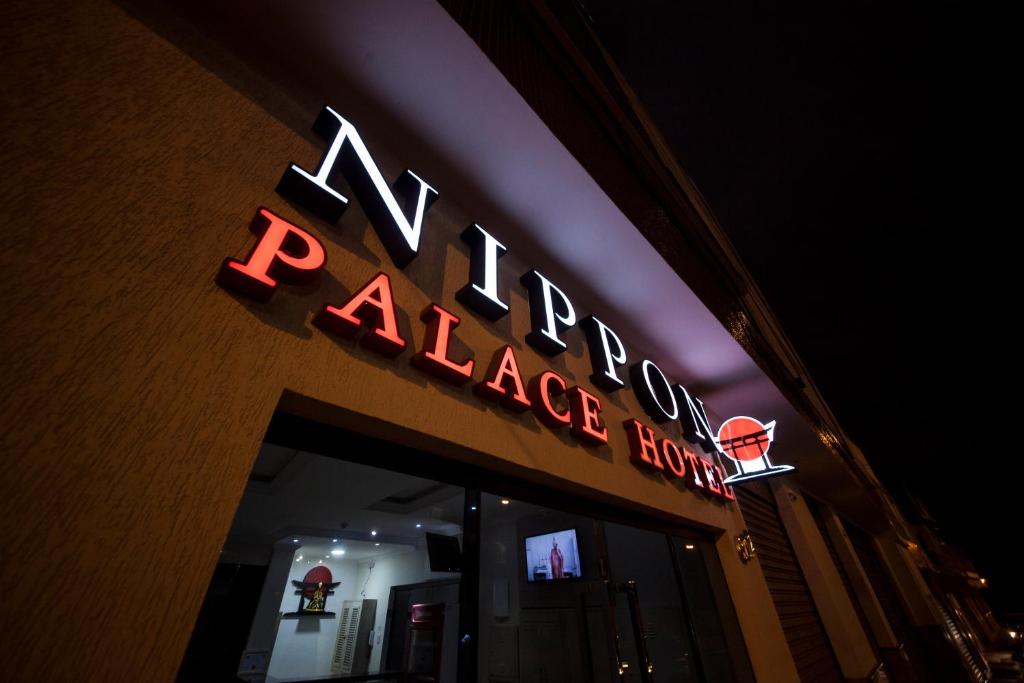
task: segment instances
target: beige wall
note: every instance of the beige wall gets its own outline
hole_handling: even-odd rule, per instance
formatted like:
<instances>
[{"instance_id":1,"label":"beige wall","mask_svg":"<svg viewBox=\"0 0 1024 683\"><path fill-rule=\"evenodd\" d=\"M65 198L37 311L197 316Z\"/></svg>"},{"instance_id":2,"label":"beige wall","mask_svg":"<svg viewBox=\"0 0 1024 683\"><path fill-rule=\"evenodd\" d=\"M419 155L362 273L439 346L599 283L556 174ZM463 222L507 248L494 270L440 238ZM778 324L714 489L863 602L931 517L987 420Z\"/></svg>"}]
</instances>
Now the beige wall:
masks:
<instances>
[{"instance_id":1,"label":"beige wall","mask_svg":"<svg viewBox=\"0 0 1024 683\"><path fill-rule=\"evenodd\" d=\"M898 647L899 643L890 625L867 575L841 521L830 508L824 508L823 513L826 519L826 527L839 559L848 575L855 597L859 602L878 645L882 648L891 648Z\"/></svg>"},{"instance_id":2,"label":"beige wall","mask_svg":"<svg viewBox=\"0 0 1024 683\"><path fill-rule=\"evenodd\" d=\"M936 599L925 581L914 557L893 531L873 537L873 541L878 549L881 561L891 576L906 610L915 626L923 626L944 624L941 611L936 605Z\"/></svg>"},{"instance_id":3,"label":"beige wall","mask_svg":"<svg viewBox=\"0 0 1024 683\"><path fill-rule=\"evenodd\" d=\"M601 396L612 439L607 448L589 449L525 416L512 415L412 370L407 361L422 339L419 311L432 300L462 314L453 294L467 279L467 252L456 236L473 217L459 211L459 198L446 193L444 178L430 178L442 193L429 218L421 255L403 272L394 268L355 204L334 231L306 217L275 194L274 188L289 160L314 165L322 150L307 130L317 112L298 105L210 45L203 65L115 4L79 1L56 10L25 2L5 7L6 25L19 27L3 50L12 81L4 91L3 200L8 248L2 252L6 299L2 344L4 401L0 429L5 460L0 494L5 608L1 634L5 678L25 680L93 679L161 681L173 678L263 433L285 390L317 401L291 400L291 409L464 459L501 463L539 481L571 483L583 492L727 532L718 545L756 669L764 680L796 680L765 584L755 565L740 566L729 540L740 525L737 508L696 495L632 468L620 422L643 413L630 392ZM213 284L223 257L243 257L254 241L246 226L262 204L322 236L329 258L319 286L283 289L265 306L236 298ZM381 268L391 274L410 350L393 361L312 328L310 317L324 302L338 303ZM526 269L510 227L502 232L513 253L501 262L513 314L494 325L467 313L457 335L485 363L502 343L512 342L526 376L550 367L586 387L590 369L580 333L571 332L569 352L550 362L523 344L529 309L515 278ZM390 178L403 168L376 139L367 141ZM246 93L230 84L246 81Z\"/></svg>"}]
</instances>

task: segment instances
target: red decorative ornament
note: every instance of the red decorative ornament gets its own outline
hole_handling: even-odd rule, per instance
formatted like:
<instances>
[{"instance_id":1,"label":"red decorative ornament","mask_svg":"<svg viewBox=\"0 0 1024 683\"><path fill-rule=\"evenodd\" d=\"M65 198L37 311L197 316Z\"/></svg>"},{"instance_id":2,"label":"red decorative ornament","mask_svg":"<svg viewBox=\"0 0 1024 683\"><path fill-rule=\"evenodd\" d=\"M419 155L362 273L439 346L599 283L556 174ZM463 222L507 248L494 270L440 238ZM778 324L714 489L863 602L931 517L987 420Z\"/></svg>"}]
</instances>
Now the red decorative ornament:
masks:
<instances>
[{"instance_id":1,"label":"red decorative ornament","mask_svg":"<svg viewBox=\"0 0 1024 683\"><path fill-rule=\"evenodd\" d=\"M307 585L303 592L307 598L312 598L318 583L327 585L332 583L332 574L326 566L318 565L308 571L304 577L302 582Z\"/></svg>"}]
</instances>

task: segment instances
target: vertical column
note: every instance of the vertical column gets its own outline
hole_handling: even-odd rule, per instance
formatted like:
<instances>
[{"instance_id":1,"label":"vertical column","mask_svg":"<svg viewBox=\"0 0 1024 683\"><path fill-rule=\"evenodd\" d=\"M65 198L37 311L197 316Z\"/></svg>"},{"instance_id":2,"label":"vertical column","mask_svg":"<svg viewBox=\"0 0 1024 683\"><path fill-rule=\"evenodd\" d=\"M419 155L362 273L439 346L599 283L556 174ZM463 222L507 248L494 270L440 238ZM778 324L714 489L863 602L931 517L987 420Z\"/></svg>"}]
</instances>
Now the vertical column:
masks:
<instances>
[{"instance_id":1,"label":"vertical column","mask_svg":"<svg viewBox=\"0 0 1024 683\"><path fill-rule=\"evenodd\" d=\"M266 661L267 671L269 670L270 658L276 641L284 592L288 586L288 578L295 553L296 547L285 540L274 545L273 553L257 606L244 653L263 650L268 653Z\"/></svg>"},{"instance_id":2,"label":"vertical column","mask_svg":"<svg viewBox=\"0 0 1024 683\"><path fill-rule=\"evenodd\" d=\"M457 679L458 683L476 683L477 673L479 653L479 632L480 550L481 543L480 534L481 495L478 489L467 489L464 498L462 554L462 563L459 587L459 619L458 666Z\"/></svg>"},{"instance_id":3,"label":"vertical column","mask_svg":"<svg viewBox=\"0 0 1024 683\"><path fill-rule=\"evenodd\" d=\"M873 538L883 564L888 571L907 610L908 615L916 626L934 626L944 623L935 604L935 599L910 552L898 539L892 530L885 534Z\"/></svg>"},{"instance_id":4,"label":"vertical column","mask_svg":"<svg viewBox=\"0 0 1024 683\"><path fill-rule=\"evenodd\" d=\"M866 679L878 664L869 641L860 624L855 611L810 510L801 495L785 484L773 481L771 488L778 506L779 513L805 577L813 599L844 675L848 679Z\"/></svg>"},{"instance_id":5,"label":"vertical column","mask_svg":"<svg viewBox=\"0 0 1024 683\"><path fill-rule=\"evenodd\" d=\"M856 597L860 603L866 618L880 648L896 648L900 644L889 623L867 575L839 519L830 508L825 507L822 512L829 535L837 554L845 569Z\"/></svg>"}]
</instances>

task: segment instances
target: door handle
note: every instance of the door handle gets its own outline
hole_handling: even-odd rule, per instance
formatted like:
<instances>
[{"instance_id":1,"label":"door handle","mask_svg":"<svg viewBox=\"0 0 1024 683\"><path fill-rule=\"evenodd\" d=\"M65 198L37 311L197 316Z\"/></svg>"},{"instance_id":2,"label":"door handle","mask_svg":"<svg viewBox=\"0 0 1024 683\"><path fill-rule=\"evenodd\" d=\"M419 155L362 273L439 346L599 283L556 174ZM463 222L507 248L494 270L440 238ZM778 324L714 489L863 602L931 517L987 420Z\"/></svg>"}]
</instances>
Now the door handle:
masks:
<instances>
[{"instance_id":1,"label":"door handle","mask_svg":"<svg viewBox=\"0 0 1024 683\"><path fill-rule=\"evenodd\" d=\"M616 590L626 594L638 656L640 660L640 678L643 683L654 683L653 665L650 659L647 643L647 634L643 624L643 620L638 598L635 580L629 580L617 586Z\"/></svg>"},{"instance_id":2,"label":"door handle","mask_svg":"<svg viewBox=\"0 0 1024 683\"><path fill-rule=\"evenodd\" d=\"M625 681L630 664L622 658L621 647L621 641L618 628L616 621L616 586L610 581L606 579L603 582L607 591L608 605L608 617L613 637L613 645L615 660L617 674L620 682Z\"/></svg>"}]
</instances>

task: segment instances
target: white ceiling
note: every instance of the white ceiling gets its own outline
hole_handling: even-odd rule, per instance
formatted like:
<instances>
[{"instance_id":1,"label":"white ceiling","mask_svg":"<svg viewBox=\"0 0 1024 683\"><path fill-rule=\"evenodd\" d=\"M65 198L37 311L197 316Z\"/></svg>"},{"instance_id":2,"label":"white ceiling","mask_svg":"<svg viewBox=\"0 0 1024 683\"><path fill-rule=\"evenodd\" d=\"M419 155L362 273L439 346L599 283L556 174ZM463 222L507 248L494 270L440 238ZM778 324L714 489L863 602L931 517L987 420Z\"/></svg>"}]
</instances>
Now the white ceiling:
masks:
<instances>
[{"instance_id":1,"label":"white ceiling","mask_svg":"<svg viewBox=\"0 0 1024 683\"><path fill-rule=\"evenodd\" d=\"M463 489L452 486L423 498L423 504L412 502L401 512L377 510L381 501L391 496L435 488L437 483L407 475L298 451L264 443L254 471L261 471L265 461L289 461L270 482L250 482L236 514L230 536L237 541L267 544L295 538L317 548L316 553L326 556L334 545L330 540L338 537L338 546L346 548L345 559L354 559L362 551L371 552L375 543L415 546L424 545L426 532L450 535L461 533Z\"/></svg>"},{"instance_id":2,"label":"white ceiling","mask_svg":"<svg viewBox=\"0 0 1024 683\"><path fill-rule=\"evenodd\" d=\"M358 561L414 551L416 546L412 545L350 540L339 538L337 543L323 537L299 535L288 540L296 550L295 562L308 564L317 563L321 560L328 561ZM331 553L335 550L343 551L343 554L336 556Z\"/></svg>"}]
</instances>

